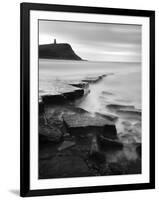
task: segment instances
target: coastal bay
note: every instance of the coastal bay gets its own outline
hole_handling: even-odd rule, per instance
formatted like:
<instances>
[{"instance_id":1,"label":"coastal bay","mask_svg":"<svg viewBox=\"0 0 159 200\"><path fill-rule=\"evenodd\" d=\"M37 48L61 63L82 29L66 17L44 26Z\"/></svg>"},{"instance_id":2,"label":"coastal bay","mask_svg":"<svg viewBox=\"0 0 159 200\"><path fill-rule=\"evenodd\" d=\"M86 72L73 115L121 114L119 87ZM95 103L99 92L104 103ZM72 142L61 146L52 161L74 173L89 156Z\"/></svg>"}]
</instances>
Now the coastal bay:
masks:
<instances>
[{"instance_id":1,"label":"coastal bay","mask_svg":"<svg viewBox=\"0 0 159 200\"><path fill-rule=\"evenodd\" d=\"M76 61L61 61L40 59L39 66L39 157L39 178L53 178L74 177L106 175L134 174L141 173L141 105L140 88L135 85L141 85L141 73L137 63L116 63Z\"/></svg>"}]
</instances>

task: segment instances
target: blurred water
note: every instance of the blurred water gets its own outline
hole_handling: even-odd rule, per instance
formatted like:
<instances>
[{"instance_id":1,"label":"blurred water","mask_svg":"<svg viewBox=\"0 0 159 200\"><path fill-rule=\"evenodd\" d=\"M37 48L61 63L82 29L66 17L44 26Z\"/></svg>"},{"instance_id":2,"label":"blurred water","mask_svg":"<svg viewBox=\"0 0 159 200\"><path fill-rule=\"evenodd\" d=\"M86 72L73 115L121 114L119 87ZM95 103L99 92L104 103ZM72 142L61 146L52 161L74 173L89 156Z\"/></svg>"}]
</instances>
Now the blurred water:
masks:
<instances>
[{"instance_id":1,"label":"blurred water","mask_svg":"<svg viewBox=\"0 0 159 200\"><path fill-rule=\"evenodd\" d=\"M116 104L133 105L136 109L141 109L141 63L119 63L99 62L77 61L46 60L40 59L39 62L39 87L42 88L45 83L45 88L48 83L54 80L79 80L89 75L96 75L100 74L113 73L113 74L105 77L100 81L89 86L91 92L81 101L77 101L76 106L80 107L93 113L95 112L99 112L103 114L110 112L105 105L112 104ZM116 124L118 133L123 132L124 127L122 125L123 121L128 121L133 125L141 121L141 119L130 117L126 119L121 116ZM141 142L141 126L138 130L140 134L133 136L133 140L136 136L136 142Z\"/></svg>"}]
</instances>

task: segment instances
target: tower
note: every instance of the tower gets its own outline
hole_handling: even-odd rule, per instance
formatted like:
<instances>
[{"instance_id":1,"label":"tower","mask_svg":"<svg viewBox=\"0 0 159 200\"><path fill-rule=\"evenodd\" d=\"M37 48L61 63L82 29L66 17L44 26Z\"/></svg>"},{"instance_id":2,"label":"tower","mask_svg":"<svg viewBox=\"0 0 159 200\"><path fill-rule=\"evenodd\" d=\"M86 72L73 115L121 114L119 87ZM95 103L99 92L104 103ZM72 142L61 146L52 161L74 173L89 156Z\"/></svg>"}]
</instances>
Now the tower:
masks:
<instances>
[{"instance_id":1,"label":"tower","mask_svg":"<svg viewBox=\"0 0 159 200\"><path fill-rule=\"evenodd\" d=\"M54 39L54 44L56 44L56 39Z\"/></svg>"}]
</instances>

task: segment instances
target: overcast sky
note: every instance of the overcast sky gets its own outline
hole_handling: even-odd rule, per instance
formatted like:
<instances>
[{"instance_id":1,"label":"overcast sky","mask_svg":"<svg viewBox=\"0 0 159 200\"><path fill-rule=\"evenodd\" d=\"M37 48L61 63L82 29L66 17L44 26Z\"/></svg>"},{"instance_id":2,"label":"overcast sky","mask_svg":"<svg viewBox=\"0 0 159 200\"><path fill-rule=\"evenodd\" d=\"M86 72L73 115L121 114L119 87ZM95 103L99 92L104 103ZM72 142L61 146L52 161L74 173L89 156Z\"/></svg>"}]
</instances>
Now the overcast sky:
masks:
<instances>
[{"instance_id":1,"label":"overcast sky","mask_svg":"<svg viewBox=\"0 0 159 200\"><path fill-rule=\"evenodd\" d=\"M141 26L137 25L108 24L90 23L69 22L55 21L39 21L39 43L41 44L52 43L55 37L58 43L69 43L72 47L76 54L80 56L83 59L94 61L102 61L125 62L141 62Z\"/></svg>"}]
</instances>

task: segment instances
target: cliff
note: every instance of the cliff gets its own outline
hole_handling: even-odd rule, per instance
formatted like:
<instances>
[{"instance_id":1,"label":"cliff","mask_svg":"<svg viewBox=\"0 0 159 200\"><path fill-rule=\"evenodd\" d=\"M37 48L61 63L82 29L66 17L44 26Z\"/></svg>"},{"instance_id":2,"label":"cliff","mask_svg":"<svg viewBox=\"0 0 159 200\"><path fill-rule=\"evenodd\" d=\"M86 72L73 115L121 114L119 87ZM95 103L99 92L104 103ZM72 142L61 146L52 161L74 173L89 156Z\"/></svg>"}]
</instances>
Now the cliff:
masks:
<instances>
[{"instance_id":1,"label":"cliff","mask_svg":"<svg viewBox=\"0 0 159 200\"><path fill-rule=\"evenodd\" d=\"M39 45L39 58L48 59L57 59L74 60L82 60L73 50L71 46L72 45L70 45L66 43L60 43L56 44L52 43L54 44L49 44Z\"/></svg>"}]
</instances>

